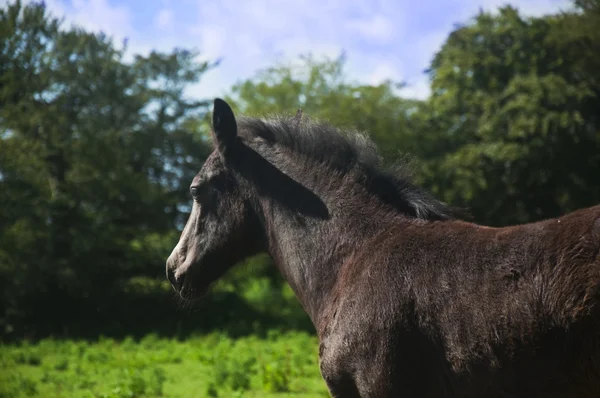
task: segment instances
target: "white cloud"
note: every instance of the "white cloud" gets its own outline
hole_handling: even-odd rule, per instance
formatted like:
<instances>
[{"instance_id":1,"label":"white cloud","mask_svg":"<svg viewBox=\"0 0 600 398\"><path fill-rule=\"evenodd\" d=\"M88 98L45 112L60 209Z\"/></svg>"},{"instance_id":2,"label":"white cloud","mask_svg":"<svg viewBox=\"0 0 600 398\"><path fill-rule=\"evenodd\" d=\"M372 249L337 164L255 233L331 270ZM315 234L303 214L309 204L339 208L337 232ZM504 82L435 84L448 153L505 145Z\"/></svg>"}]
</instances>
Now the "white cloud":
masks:
<instances>
[{"instance_id":1,"label":"white cloud","mask_svg":"<svg viewBox=\"0 0 600 398\"><path fill-rule=\"evenodd\" d=\"M311 53L318 57L336 58L342 50L342 48L334 43L325 41L321 42L298 36L296 37L289 37L275 41L272 46L273 53L291 60L301 54L306 54Z\"/></svg>"},{"instance_id":2,"label":"white cloud","mask_svg":"<svg viewBox=\"0 0 600 398\"><path fill-rule=\"evenodd\" d=\"M216 68L206 73L202 76L202 80L198 83L187 87L184 93L186 97L196 99L204 99L224 96L231 87L231 84L235 83L237 79L232 79L232 76L221 68Z\"/></svg>"},{"instance_id":3,"label":"white cloud","mask_svg":"<svg viewBox=\"0 0 600 398\"><path fill-rule=\"evenodd\" d=\"M69 13L69 19L91 31L98 32L102 31L111 36L116 40L120 40L135 34L135 29L133 28L130 10L126 7L122 6L112 6L105 0L72 0L73 12Z\"/></svg>"},{"instance_id":4,"label":"white cloud","mask_svg":"<svg viewBox=\"0 0 600 398\"><path fill-rule=\"evenodd\" d=\"M243 19L247 20L250 25L260 26L261 31L279 31L289 26L290 21L293 17L291 13L288 14L280 11L287 9L289 5L284 2L277 4L270 0L254 0L250 1L245 1L240 4L236 4L230 3L227 11L234 13L238 16L243 16Z\"/></svg>"},{"instance_id":5,"label":"white cloud","mask_svg":"<svg viewBox=\"0 0 600 398\"><path fill-rule=\"evenodd\" d=\"M376 86L388 81L395 83L403 83L411 80L411 76L407 75L405 68L407 64L400 53L396 55L382 54L374 56L364 57L359 54L349 54L347 58L346 74L350 82L354 83L372 85Z\"/></svg>"},{"instance_id":6,"label":"white cloud","mask_svg":"<svg viewBox=\"0 0 600 398\"><path fill-rule=\"evenodd\" d=\"M64 20L64 27L76 25L95 33L103 32L114 40L117 47L126 38L130 39L136 36L137 32L133 25L132 14L129 8L125 6L114 6L109 4L107 0L44 0L48 12L54 17ZM150 48L151 44L144 45L139 39L135 45L131 39L129 47L135 53L138 46L144 48ZM38 3L40 0L24 0L23 4Z\"/></svg>"},{"instance_id":7,"label":"white cloud","mask_svg":"<svg viewBox=\"0 0 600 398\"><path fill-rule=\"evenodd\" d=\"M352 20L348 23L349 29L356 32L367 38L383 43L389 42L394 37L394 25L390 19L382 15L374 15L374 16L367 18Z\"/></svg>"},{"instance_id":8,"label":"white cloud","mask_svg":"<svg viewBox=\"0 0 600 398\"><path fill-rule=\"evenodd\" d=\"M415 40L415 44L411 53L411 61L415 67L422 71L429 66L435 55L442 47L442 46L447 39L451 31L450 29L446 30L442 30L427 34L424 35Z\"/></svg>"},{"instance_id":9,"label":"white cloud","mask_svg":"<svg viewBox=\"0 0 600 398\"><path fill-rule=\"evenodd\" d=\"M47 9L53 17L61 17L65 14L65 10L64 5L60 0L44 0ZM0 0L0 7L5 7L9 3L13 4L15 0ZM38 1L32 0L22 0L22 4L26 5L34 2L38 3Z\"/></svg>"},{"instance_id":10,"label":"white cloud","mask_svg":"<svg viewBox=\"0 0 600 398\"><path fill-rule=\"evenodd\" d=\"M394 65L387 63L381 63L376 66L374 71L365 79L367 83L375 86L384 82L387 80L398 80L398 74Z\"/></svg>"},{"instance_id":11,"label":"white cloud","mask_svg":"<svg viewBox=\"0 0 600 398\"><path fill-rule=\"evenodd\" d=\"M223 27L213 24L206 24L199 27L190 29L191 33L199 38L199 49L201 52L201 58L204 60L210 60L212 61L223 56L227 51L226 42L229 38L227 32Z\"/></svg>"},{"instance_id":12,"label":"white cloud","mask_svg":"<svg viewBox=\"0 0 600 398\"><path fill-rule=\"evenodd\" d=\"M173 22L173 17L174 15L172 10L168 8L164 8L160 10L156 16L155 21L155 25L160 29L165 29L170 28Z\"/></svg>"},{"instance_id":13,"label":"white cloud","mask_svg":"<svg viewBox=\"0 0 600 398\"><path fill-rule=\"evenodd\" d=\"M66 25L77 25L84 28L89 31L97 33L101 31L119 41L136 33L132 23L131 12L126 6L112 6L105 0L44 0L47 9L52 16L60 19L64 18ZM23 4L38 3L40 0L24 0ZM6 3L8 0L0 0Z\"/></svg>"},{"instance_id":14,"label":"white cloud","mask_svg":"<svg viewBox=\"0 0 600 398\"><path fill-rule=\"evenodd\" d=\"M252 38L248 35L244 35L236 39L237 43L240 48L241 54L243 58L257 59L262 56L263 52L259 43Z\"/></svg>"},{"instance_id":15,"label":"white cloud","mask_svg":"<svg viewBox=\"0 0 600 398\"><path fill-rule=\"evenodd\" d=\"M559 0L515 0L511 1L501 0L479 0L478 2L465 9L476 12L479 7L483 8L486 11L495 11L499 8L509 3L514 7L518 9L520 14L528 16L540 16L555 13L559 10L569 8L571 1Z\"/></svg>"},{"instance_id":16,"label":"white cloud","mask_svg":"<svg viewBox=\"0 0 600 398\"><path fill-rule=\"evenodd\" d=\"M428 78L427 76L423 76L415 79L409 82L408 81L406 86L397 91L400 93L398 94L406 98L416 99L423 100L430 96L431 90Z\"/></svg>"},{"instance_id":17,"label":"white cloud","mask_svg":"<svg viewBox=\"0 0 600 398\"><path fill-rule=\"evenodd\" d=\"M215 86L226 88L236 81L254 76L256 71L279 62L289 63L297 60L300 54L312 53L316 58L336 58L344 49L353 60L361 61L361 51L356 39L357 35L378 43L387 43L393 38L397 29L385 13L371 13L370 0L341 0L323 1L311 0L303 2L287 0L259 0L248 2L209 2L198 0L197 5L199 17L197 22L191 29L197 37L196 41L204 59L211 60L222 57L222 63L217 70L208 74L204 80L194 92L211 92Z\"/></svg>"}]
</instances>

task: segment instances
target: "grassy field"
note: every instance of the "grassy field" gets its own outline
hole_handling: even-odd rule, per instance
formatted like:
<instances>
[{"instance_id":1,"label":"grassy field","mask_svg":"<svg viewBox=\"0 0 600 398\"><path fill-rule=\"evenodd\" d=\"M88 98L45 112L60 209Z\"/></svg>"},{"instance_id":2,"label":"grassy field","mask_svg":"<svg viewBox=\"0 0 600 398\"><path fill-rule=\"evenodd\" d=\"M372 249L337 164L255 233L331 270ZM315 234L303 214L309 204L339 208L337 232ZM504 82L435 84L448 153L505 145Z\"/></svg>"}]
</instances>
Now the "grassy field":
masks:
<instances>
[{"instance_id":1,"label":"grassy field","mask_svg":"<svg viewBox=\"0 0 600 398\"><path fill-rule=\"evenodd\" d=\"M149 335L137 342L130 338L120 341L102 338L95 342L52 340L44 340L35 344L0 345L0 398L37 397L104 397L108 398L137 397L329 397L318 370L317 341L314 336L301 332L280 333L272 332L262 339L255 336L233 339L217 333L206 336L190 338L183 341L164 339Z\"/></svg>"}]
</instances>

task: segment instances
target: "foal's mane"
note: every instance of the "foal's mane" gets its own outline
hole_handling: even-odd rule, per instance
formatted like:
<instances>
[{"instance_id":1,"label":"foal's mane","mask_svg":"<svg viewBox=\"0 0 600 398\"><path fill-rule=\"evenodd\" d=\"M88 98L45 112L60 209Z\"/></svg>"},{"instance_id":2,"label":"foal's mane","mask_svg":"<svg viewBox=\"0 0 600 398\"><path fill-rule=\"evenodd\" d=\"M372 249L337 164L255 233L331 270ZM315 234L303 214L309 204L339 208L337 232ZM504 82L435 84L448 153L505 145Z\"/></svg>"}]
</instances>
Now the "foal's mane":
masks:
<instances>
[{"instance_id":1,"label":"foal's mane","mask_svg":"<svg viewBox=\"0 0 600 398\"><path fill-rule=\"evenodd\" d=\"M244 117L238 118L239 134L243 139L256 142L257 137L270 146L285 148L314 160L312 164L305 166L313 168L305 173L315 173L324 166L344 177L354 176L353 181L362 185L384 202L405 214L423 220L447 220L456 218L461 212L432 197L429 193L411 183L409 178L410 172L409 164L405 161L397 163L392 167L384 168L381 154L372 140L365 134L352 130L341 130L323 122L313 120L299 113L296 117L275 116L267 119Z\"/></svg>"}]
</instances>

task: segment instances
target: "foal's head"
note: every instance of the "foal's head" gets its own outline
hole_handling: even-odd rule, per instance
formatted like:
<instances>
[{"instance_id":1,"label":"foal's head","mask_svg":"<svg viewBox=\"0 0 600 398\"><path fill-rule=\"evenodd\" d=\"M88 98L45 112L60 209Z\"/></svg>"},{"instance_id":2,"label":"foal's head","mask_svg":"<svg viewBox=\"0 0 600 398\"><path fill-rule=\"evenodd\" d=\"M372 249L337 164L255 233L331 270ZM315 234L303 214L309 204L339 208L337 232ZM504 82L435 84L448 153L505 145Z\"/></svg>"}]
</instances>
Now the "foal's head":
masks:
<instances>
[{"instance_id":1,"label":"foal's head","mask_svg":"<svg viewBox=\"0 0 600 398\"><path fill-rule=\"evenodd\" d=\"M236 119L229 105L220 99L214 101L213 122L213 135L215 149L191 183L190 191L193 201L191 213L178 243L167 260L166 269L168 278L175 290L184 298L194 298L203 294L212 282L217 279L236 263L263 250L264 246L260 238L260 226L250 204L250 192L240 184L236 169L232 164L243 145L238 139Z\"/></svg>"},{"instance_id":2,"label":"foal's head","mask_svg":"<svg viewBox=\"0 0 600 398\"><path fill-rule=\"evenodd\" d=\"M211 283L227 272L233 265L248 257L271 248L273 223L277 223L279 233L284 233L281 228L291 228L289 224L315 225L336 216L331 209L351 212L355 208L366 209L369 215L383 206L391 212L413 218L428 220L443 220L453 218L451 210L400 176L381 169L380 158L373 144L361 134L344 134L327 124L306 122L300 123L301 114L292 119L240 119L239 125L229 105L220 99L215 99L213 114L213 140L215 149L191 183L190 192L193 198L193 208L179 241L167 261L167 275L174 288L185 298L195 298L204 293ZM273 216L275 210L287 220L284 224Z\"/></svg>"}]
</instances>

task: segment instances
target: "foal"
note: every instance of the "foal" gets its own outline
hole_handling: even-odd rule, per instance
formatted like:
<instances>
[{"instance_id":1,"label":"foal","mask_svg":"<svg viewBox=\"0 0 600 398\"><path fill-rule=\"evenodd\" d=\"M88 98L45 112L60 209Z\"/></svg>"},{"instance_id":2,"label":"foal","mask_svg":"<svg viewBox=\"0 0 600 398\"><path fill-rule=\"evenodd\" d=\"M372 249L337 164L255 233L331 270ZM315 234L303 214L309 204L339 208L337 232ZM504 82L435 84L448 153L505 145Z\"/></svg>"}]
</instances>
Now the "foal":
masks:
<instances>
[{"instance_id":1,"label":"foal","mask_svg":"<svg viewBox=\"0 0 600 398\"><path fill-rule=\"evenodd\" d=\"M402 178L381 169L378 153L371 142L358 133L342 133L327 125L296 118L264 120L242 118L238 121L227 103L216 98L213 113L214 150L190 185L193 204L191 215L166 265L168 279L184 299L198 298L233 265L259 252L268 252L306 310L318 332L321 373L333 397L600 397L598 288L600 280L600 206L580 210L556 219L505 228L489 228L457 219L452 210Z\"/></svg>"}]
</instances>

